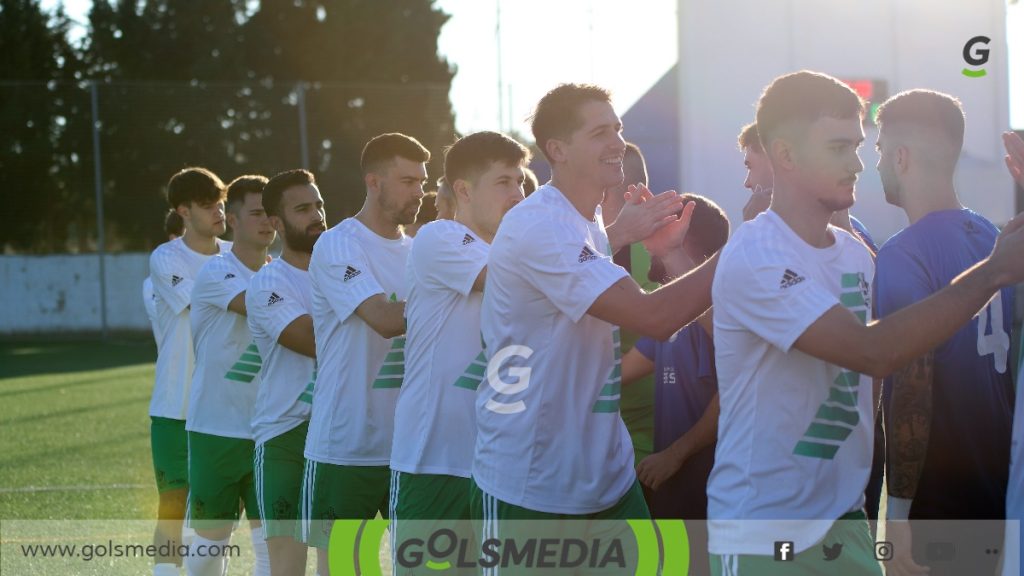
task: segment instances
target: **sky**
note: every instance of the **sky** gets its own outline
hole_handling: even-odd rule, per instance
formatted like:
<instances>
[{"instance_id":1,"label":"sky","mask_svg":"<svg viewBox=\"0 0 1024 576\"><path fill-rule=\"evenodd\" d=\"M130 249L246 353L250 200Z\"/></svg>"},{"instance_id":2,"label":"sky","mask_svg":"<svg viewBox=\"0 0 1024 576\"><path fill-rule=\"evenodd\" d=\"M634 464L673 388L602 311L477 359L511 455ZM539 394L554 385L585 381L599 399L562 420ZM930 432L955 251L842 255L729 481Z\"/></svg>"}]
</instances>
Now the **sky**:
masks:
<instances>
[{"instance_id":1,"label":"sky","mask_svg":"<svg viewBox=\"0 0 1024 576\"><path fill-rule=\"evenodd\" d=\"M560 82L593 82L611 89L621 115L677 61L676 0L641 0L624 11L622 0L437 0L437 5L451 16L439 39L439 52L459 68L450 91L458 132L465 133L486 129L509 131L526 136L530 133L524 120L540 96ZM1024 130L1024 1L1009 5L1007 15L1010 80L1011 127ZM78 22L85 22L90 0L64 0L69 14ZM43 0L44 6L55 6L59 0Z\"/></svg>"}]
</instances>

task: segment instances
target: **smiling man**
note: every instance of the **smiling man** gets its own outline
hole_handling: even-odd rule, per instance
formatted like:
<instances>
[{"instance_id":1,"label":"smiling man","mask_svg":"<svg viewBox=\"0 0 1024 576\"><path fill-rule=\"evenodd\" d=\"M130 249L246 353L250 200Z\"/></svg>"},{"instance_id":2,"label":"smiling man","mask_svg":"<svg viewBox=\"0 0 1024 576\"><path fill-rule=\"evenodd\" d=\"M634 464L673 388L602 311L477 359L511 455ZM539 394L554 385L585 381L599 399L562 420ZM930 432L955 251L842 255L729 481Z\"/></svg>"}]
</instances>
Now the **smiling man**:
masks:
<instances>
[{"instance_id":1,"label":"smiling man","mask_svg":"<svg viewBox=\"0 0 1024 576\"><path fill-rule=\"evenodd\" d=\"M724 249L714 281L714 330L721 410L715 465L708 484L709 546L713 574L839 573L881 574L863 509L865 488L871 468L874 403L871 377L881 378L906 365L951 336L980 310L999 289L1024 279L1024 217L1019 216L1007 225L990 256L930 297L875 322L871 320L872 257L865 245L848 233L828 223L833 214L854 204L854 186L863 166L857 151L864 139L861 122L865 104L848 86L825 74L803 71L776 78L765 90L756 107L759 139L774 168L774 188L771 209L739 229ZM797 567L777 564L771 556L774 541L793 541ZM840 542L845 546L839 559L823 564L814 547ZM792 522L753 522L749 520L788 520Z\"/></svg>"}]
</instances>

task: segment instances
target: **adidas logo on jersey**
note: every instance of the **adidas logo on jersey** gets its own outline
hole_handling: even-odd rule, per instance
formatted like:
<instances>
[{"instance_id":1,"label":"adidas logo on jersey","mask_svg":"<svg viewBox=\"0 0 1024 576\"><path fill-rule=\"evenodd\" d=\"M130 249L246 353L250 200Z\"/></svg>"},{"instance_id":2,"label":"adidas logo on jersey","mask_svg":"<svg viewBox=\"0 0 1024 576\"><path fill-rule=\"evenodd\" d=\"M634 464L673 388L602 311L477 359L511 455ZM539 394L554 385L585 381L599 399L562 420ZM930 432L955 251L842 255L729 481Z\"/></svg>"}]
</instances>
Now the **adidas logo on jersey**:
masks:
<instances>
[{"instance_id":1,"label":"adidas logo on jersey","mask_svg":"<svg viewBox=\"0 0 1024 576\"><path fill-rule=\"evenodd\" d=\"M780 288L785 289L793 286L805 280L805 278L799 275L795 272L787 268L784 273L783 277L780 283Z\"/></svg>"},{"instance_id":2,"label":"adidas logo on jersey","mask_svg":"<svg viewBox=\"0 0 1024 576\"><path fill-rule=\"evenodd\" d=\"M467 245L471 243L475 242L475 239L467 233L464 237L462 241L462 245Z\"/></svg>"},{"instance_id":3,"label":"adidas logo on jersey","mask_svg":"<svg viewBox=\"0 0 1024 576\"><path fill-rule=\"evenodd\" d=\"M589 261L598 259L597 255L590 247L585 245L582 250L578 258L578 263L583 263Z\"/></svg>"},{"instance_id":4,"label":"adidas logo on jersey","mask_svg":"<svg viewBox=\"0 0 1024 576\"><path fill-rule=\"evenodd\" d=\"M228 273L224 278L224 280L235 278L235 275L232 273Z\"/></svg>"},{"instance_id":5,"label":"adidas logo on jersey","mask_svg":"<svg viewBox=\"0 0 1024 576\"><path fill-rule=\"evenodd\" d=\"M172 287L176 286L181 283L184 279L181 277L176 275L172 275L171 282Z\"/></svg>"},{"instance_id":6,"label":"adidas logo on jersey","mask_svg":"<svg viewBox=\"0 0 1024 576\"><path fill-rule=\"evenodd\" d=\"M352 279L361 274L361 271L352 267L353 266L347 266L346 271L344 275L343 281L346 282Z\"/></svg>"},{"instance_id":7,"label":"adidas logo on jersey","mask_svg":"<svg viewBox=\"0 0 1024 576\"><path fill-rule=\"evenodd\" d=\"M267 306L271 306L281 301L283 301L283 297L280 296L275 293L272 293L269 298L268 301Z\"/></svg>"}]
</instances>

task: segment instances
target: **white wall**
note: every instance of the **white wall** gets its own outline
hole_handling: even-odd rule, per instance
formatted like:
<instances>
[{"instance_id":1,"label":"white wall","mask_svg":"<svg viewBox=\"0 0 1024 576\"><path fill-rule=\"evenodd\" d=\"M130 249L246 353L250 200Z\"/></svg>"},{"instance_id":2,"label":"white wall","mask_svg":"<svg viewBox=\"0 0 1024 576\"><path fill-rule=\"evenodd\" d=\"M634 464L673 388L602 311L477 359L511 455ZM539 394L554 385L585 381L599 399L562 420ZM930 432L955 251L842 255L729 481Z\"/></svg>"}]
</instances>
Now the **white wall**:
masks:
<instances>
[{"instance_id":1,"label":"white wall","mask_svg":"<svg viewBox=\"0 0 1024 576\"><path fill-rule=\"evenodd\" d=\"M0 307L0 334L75 331L97 331L101 329L99 258L95 255L56 255L52 256L0 256L0 281L6 305ZM105 260L108 328L114 330L150 330L141 295L141 285L148 272L148 253L127 253L107 256Z\"/></svg>"},{"instance_id":2,"label":"white wall","mask_svg":"<svg viewBox=\"0 0 1024 576\"><path fill-rule=\"evenodd\" d=\"M825 72L841 78L887 79L890 95L910 88L929 88L956 95L963 103L967 118L964 151L958 169L957 184L962 202L998 224L1005 223L1014 213L1012 185L1002 160L1000 133L1009 126L1005 20L1005 0L862 0L855 2L836 0L679 0L680 34L681 180L684 190L708 195L725 208L733 222L741 222L741 210L749 194L741 185L745 174L735 140L741 126L753 120L754 106L763 88L776 76L804 68ZM902 211L885 203L877 171L874 144L878 131L869 128L861 155L865 167L857 186L857 203L851 212L866 223L879 244L907 224ZM978 34L992 38L986 78L973 79L962 76L964 42Z\"/></svg>"}]
</instances>

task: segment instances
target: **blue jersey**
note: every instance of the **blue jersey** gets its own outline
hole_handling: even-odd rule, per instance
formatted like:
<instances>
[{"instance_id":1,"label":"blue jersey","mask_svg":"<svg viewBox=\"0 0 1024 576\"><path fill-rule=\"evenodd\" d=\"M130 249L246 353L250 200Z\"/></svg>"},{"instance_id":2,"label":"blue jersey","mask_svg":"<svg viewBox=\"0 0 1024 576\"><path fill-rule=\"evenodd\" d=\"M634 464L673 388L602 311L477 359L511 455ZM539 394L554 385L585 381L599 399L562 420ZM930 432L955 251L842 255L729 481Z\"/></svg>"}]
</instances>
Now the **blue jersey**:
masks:
<instances>
[{"instance_id":1,"label":"blue jersey","mask_svg":"<svg viewBox=\"0 0 1024 576\"><path fill-rule=\"evenodd\" d=\"M664 450L686 433L699 421L717 392L717 380L712 339L699 324L693 323L675 334L667 341L659 342L646 337L637 340L636 349L655 364L655 389L654 448L656 452ZM694 519L706 517L707 509L706 485L714 462L715 445L713 444L691 456L676 475L659 488L653 497L651 511L653 516Z\"/></svg>"},{"instance_id":2,"label":"blue jersey","mask_svg":"<svg viewBox=\"0 0 1024 576\"><path fill-rule=\"evenodd\" d=\"M1012 289L1004 289L972 320L934 351L931 430L925 462L911 511L911 519L995 519L1004 517L1008 477L1013 397L1009 348L1014 298ZM950 284L954 278L990 254L999 231L993 224L969 209L933 212L889 239L877 255L876 306L880 318L925 298ZM885 380L884 405L888 411L892 393L892 378Z\"/></svg>"}]
</instances>

